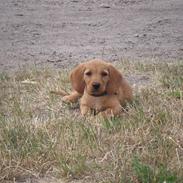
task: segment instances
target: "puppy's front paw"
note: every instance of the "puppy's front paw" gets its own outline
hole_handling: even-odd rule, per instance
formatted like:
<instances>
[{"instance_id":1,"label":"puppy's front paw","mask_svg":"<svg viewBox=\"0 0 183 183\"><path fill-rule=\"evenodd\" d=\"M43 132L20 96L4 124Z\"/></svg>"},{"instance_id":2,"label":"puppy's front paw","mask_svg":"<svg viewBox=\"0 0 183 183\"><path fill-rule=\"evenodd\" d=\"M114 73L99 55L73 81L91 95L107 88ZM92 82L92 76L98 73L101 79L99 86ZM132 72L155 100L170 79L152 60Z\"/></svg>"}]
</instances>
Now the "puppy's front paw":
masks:
<instances>
[{"instance_id":1,"label":"puppy's front paw","mask_svg":"<svg viewBox=\"0 0 183 183\"><path fill-rule=\"evenodd\" d=\"M101 113L103 117L108 119L109 118L113 118L114 117L114 113L113 113L112 109L106 109L105 111L101 112Z\"/></svg>"},{"instance_id":2,"label":"puppy's front paw","mask_svg":"<svg viewBox=\"0 0 183 183\"><path fill-rule=\"evenodd\" d=\"M121 106L114 108L109 108L102 112L102 116L105 118L111 118L120 117L121 113Z\"/></svg>"},{"instance_id":3,"label":"puppy's front paw","mask_svg":"<svg viewBox=\"0 0 183 183\"><path fill-rule=\"evenodd\" d=\"M72 101L72 97L68 95L63 97L62 96L62 101L66 103L71 103Z\"/></svg>"},{"instance_id":4,"label":"puppy's front paw","mask_svg":"<svg viewBox=\"0 0 183 183\"><path fill-rule=\"evenodd\" d=\"M89 107L84 105L80 105L81 116L82 115L83 116L87 115L87 114L90 110L90 108Z\"/></svg>"}]
</instances>

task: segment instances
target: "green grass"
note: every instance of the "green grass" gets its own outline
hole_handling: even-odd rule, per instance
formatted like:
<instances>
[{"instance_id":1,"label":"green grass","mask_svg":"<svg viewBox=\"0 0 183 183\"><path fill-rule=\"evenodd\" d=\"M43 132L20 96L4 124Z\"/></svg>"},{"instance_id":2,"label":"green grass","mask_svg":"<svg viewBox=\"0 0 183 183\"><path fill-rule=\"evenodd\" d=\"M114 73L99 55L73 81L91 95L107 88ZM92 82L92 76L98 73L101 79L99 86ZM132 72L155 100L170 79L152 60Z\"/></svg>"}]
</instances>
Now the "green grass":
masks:
<instances>
[{"instance_id":1,"label":"green grass","mask_svg":"<svg viewBox=\"0 0 183 183\"><path fill-rule=\"evenodd\" d=\"M52 176L67 182L88 182L155 183L177 183L183 181L183 62L172 63L144 62L133 63L129 61L121 61L118 67L126 75L133 78L138 77L143 80L144 77L146 82L138 83L132 81L134 92L134 99L133 103L127 106L127 111L120 118L112 119L103 119L101 115L84 117L80 116L78 104L71 105L67 105L61 101L61 97L49 93L52 90L58 90L62 88L68 91L70 90L70 85L67 71L59 71L48 69L38 69L20 70L14 74L0 73L0 182L6 182L11 181L13 182L28 178L36 178L44 176Z\"/></svg>"},{"instance_id":2,"label":"green grass","mask_svg":"<svg viewBox=\"0 0 183 183\"><path fill-rule=\"evenodd\" d=\"M134 158L132 165L134 173L136 176L138 181L145 183L152 182L162 183L164 182L171 183L178 182L177 177L174 172L169 171L165 168L163 166L157 167L154 170L150 165L146 165L140 162L140 160L136 158Z\"/></svg>"}]
</instances>

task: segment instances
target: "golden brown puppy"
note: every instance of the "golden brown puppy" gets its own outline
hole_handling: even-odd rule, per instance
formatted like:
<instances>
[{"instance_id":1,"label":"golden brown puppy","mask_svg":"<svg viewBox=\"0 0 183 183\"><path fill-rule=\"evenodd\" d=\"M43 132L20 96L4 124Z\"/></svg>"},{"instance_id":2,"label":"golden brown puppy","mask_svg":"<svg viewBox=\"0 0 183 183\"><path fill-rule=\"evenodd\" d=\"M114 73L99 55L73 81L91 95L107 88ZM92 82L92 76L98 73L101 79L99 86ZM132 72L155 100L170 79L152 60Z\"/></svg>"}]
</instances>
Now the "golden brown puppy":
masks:
<instances>
[{"instance_id":1,"label":"golden brown puppy","mask_svg":"<svg viewBox=\"0 0 183 183\"><path fill-rule=\"evenodd\" d=\"M63 100L67 102L76 102L81 96L80 105L81 114L84 115L93 109L98 112L104 111L115 116L120 114L123 105L128 101L132 101L132 89L119 71L113 66L109 63L105 62L101 60L92 60L85 63L79 65L73 69L70 75L71 85L72 83L73 92L69 95L63 97Z\"/></svg>"}]
</instances>

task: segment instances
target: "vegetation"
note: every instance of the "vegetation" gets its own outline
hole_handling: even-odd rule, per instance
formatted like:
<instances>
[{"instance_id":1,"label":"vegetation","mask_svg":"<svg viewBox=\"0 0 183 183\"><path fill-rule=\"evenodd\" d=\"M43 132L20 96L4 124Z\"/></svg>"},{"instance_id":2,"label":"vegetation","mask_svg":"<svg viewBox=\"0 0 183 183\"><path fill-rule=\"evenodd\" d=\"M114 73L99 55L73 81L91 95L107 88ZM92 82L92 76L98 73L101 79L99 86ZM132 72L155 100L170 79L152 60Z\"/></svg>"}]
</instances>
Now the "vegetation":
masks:
<instances>
[{"instance_id":1,"label":"vegetation","mask_svg":"<svg viewBox=\"0 0 183 183\"><path fill-rule=\"evenodd\" d=\"M183 181L183 63L134 62L122 61L118 67L127 77L133 83L134 93L134 102L128 105L125 113L120 118L110 119L103 119L101 115L82 117L79 112L78 104L68 105L62 102L60 96L56 95L50 94L50 90L58 90L62 88L68 91L70 90L70 85L67 71L57 71L49 69L41 69L35 68L27 70L20 69L17 73L12 74L0 73L0 181L4 182L13 181L18 181L29 178L38 178L44 176L52 176L67 182L87 182L156 183L177 183Z\"/></svg>"}]
</instances>

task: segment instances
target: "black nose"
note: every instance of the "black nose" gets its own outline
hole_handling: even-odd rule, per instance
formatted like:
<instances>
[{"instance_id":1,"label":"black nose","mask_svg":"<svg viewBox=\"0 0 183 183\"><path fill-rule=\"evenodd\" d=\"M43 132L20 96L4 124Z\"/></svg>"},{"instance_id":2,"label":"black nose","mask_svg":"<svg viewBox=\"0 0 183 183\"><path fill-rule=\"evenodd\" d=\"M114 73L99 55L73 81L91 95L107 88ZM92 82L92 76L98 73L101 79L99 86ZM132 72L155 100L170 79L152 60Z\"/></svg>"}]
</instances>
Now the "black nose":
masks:
<instances>
[{"instance_id":1,"label":"black nose","mask_svg":"<svg viewBox=\"0 0 183 183\"><path fill-rule=\"evenodd\" d=\"M92 84L92 85L95 90L99 89L100 85L101 84L96 82Z\"/></svg>"}]
</instances>

